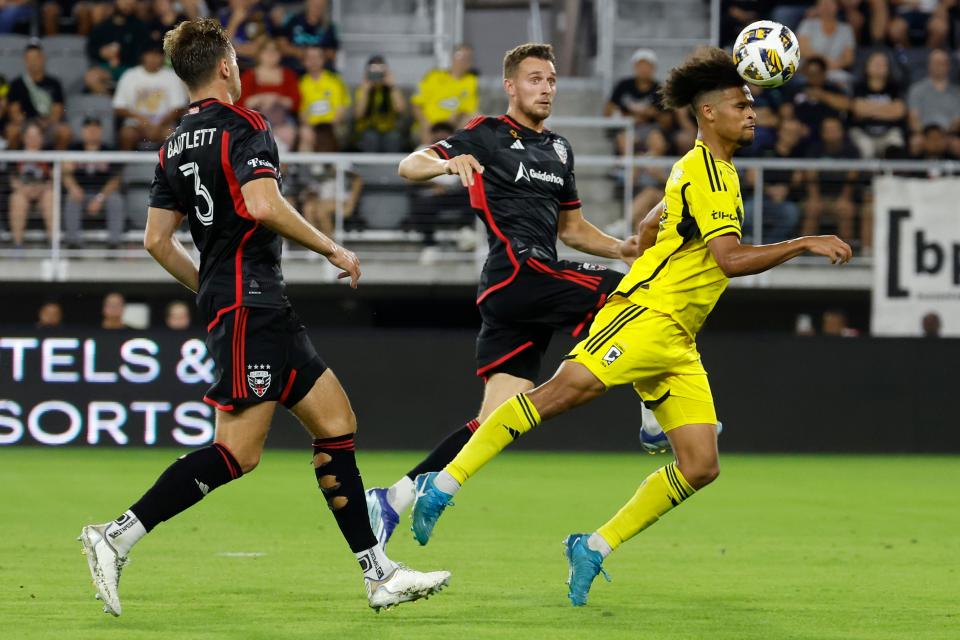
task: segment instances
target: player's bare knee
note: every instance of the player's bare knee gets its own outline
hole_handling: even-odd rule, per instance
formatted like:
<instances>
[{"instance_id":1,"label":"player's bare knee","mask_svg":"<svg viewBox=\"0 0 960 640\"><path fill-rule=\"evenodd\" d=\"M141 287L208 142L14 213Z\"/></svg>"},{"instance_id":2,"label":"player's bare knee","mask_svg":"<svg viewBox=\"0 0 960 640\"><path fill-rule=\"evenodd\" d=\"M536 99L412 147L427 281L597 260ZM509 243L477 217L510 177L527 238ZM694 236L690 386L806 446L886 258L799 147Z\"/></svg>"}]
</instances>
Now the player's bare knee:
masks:
<instances>
[{"instance_id":1,"label":"player's bare knee","mask_svg":"<svg viewBox=\"0 0 960 640\"><path fill-rule=\"evenodd\" d=\"M719 461L715 459L713 460L700 460L681 466L681 472L686 480L693 488L698 490L713 482L718 477L720 472Z\"/></svg>"}]
</instances>

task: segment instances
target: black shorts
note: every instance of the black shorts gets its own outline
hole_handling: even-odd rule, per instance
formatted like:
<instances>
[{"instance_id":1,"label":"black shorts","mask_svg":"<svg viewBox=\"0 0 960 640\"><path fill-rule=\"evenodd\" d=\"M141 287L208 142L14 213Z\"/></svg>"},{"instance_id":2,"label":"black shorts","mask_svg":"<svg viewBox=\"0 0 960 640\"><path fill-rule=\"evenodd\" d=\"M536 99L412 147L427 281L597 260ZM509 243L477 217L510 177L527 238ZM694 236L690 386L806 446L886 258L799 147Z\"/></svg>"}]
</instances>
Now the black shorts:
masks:
<instances>
[{"instance_id":1,"label":"black shorts","mask_svg":"<svg viewBox=\"0 0 960 640\"><path fill-rule=\"evenodd\" d=\"M304 397L327 368L310 341L306 329L290 306L283 308L266 308L240 307L224 316L212 329L206 339L207 350L215 361L215 381L204 397L204 401L222 410L231 411L238 407L269 401L277 401L290 408Z\"/></svg>"},{"instance_id":2,"label":"black shorts","mask_svg":"<svg viewBox=\"0 0 960 640\"><path fill-rule=\"evenodd\" d=\"M486 378L496 373L504 373L534 381L539 374L542 358L556 329L571 329L574 338L588 328L593 316L619 284L625 274L595 264L529 258L521 267L514 280L507 286L484 299L479 306L483 324L477 339L477 375Z\"/></svg>"}]
</instances>

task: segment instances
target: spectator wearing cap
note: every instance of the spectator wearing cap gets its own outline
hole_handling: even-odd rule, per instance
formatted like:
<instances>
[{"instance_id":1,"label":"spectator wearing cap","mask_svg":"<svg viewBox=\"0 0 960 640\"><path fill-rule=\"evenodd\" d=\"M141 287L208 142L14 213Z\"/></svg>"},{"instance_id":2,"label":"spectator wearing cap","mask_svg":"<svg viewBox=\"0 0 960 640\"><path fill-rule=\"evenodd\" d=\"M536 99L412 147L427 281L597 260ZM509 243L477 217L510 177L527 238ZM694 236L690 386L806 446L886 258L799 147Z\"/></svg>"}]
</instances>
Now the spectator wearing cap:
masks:
<instances>
[{"instance_id":1,"label":"spectator wearing cap","mask_svg":"<svg viewBox=\"0 0 960 640\"><path fill-rule=\"evenodd\" d=\"M53 193L51 178L51 166L49 162L21 161L16 164L10 178L11 189L9 210L10 228L15 248L22 248L28 215L32 206L37 206L43 220L49 240L52 227L52 215ZM33 152L44 149L43 132L41 126L36 121L27 121L23 133L23 150Z\"/></svg>"},{"instance_id":2,"label":"spectator wearing cap","mask_svg":"<svg viewBox=\"0 0 960 640\"><path fill-rule=\"evenodd\" d=\"M24 50L24 59L25 73L11 83L8 95L8 106L9 116L6 134L8 145L16 148L20 142L20 136L26 121L34 121L40 126L46 143L58 149L66 149L72 137L69 125L65 120L64 95L61 83L57 78L47 74L45 67L45 56L39 39L31 39Z\"/></svg>"},{"instance_id":3,"label":"spectator wearing cap","mask_svg":"<svg viewBox=\"0 0 960 640\"><path fill-rule=\"evenodd\" d=\"M321 48L309 45L304 52L304 62L306 73L301 77L299 85L301 99L300 106L300 120L302 127L308 127L313 130L308 134L301 130L300 137L309 139L326 150L335 152L339 147L337 140L337 130L345 124L351 102L350 92L341 75L325 62Z\"/></svg>"},{"instance_id":4,"label":"spectator wearing cap","mask_svg":"<svg viewBox=\"0 0 960 640\"><path fill-rule=\"evenodd\" d=\"M115 82L126 70L135 66L140 62L143 45L149 41L147 25L136 16L136 0L115 0L113 13L109 17L93 27L87 40L87 55L91 63L102 66L108 70Z\"/></svg>"},{"instance_id":5,"label":"spectator wearing cap","mask_svg":"<svg viewBox=\"0 0 960 640\"><path fill-rule=\"evenodd\" d=\"M118 83L113 100L115 114L122 122L119 134L120 149L132 150L140 146L154 148L165 140L183 112L189 101L185 86L172 69L164 67L164 55L160 41L149 41L142 56L142 64L126 71Z\"/></svg>"},{"instance_id":6,"label":"spectator wearing cap","mask_svg":"<svg viewBox=\"0 0 960 640\"><path fill-rule=\"evenodd\" d=\"M82 247L81 227L83 218L105 220L108 233L108 243L112 249L121 243L125 224L125 211L123 198L119 190L121 181L119 165L98 161L64 162L63 173L63 182L67 192L63 212L66 235L65 240L69 249ZM81 134L81 141L72 146L72 150L93 152L110 150L103 144L103 132L101 122L95 117L89 116L84 119Z\"/></svg>"},{"instance_id":7,"label":"spectator wearing cap","mask_svg":"<svg viewBox=\"0 0 960 640\"><path fill-rule=\"evenodd\" d=\"M304 10L290 17L284 25L278 39L278 46L284 57L289 59L299 67L303 67L307 47L319 47L323 53L324 62L333 65L340 44L336 26L330 19L328 0L307 0L304 4Z\"/></svg>"},{"instance_id":8,"label":"spectator wearing cap","mask_svg":"<svg viewBox=\"0 0 960 640\"><path fill-rule=\"evenodd\" d=\"M450 69L433 69L427 72L418 84L416 93L410 98L421 144L427 144L433 141L433 126L440 123L446 123L455 129L462 127L478 110L479 98L477 73L473 67L473 50L469 45L461 44L454 50Z\"/></svg>"},{"instance_id":9,"label":"spectator wearing cap","mask_svg":"<svg viewBox=\"0 0 960 640\"><path fill-rule=\"evenodd\" d=\"M630 56L635 75L620 80L616 85L604 110L604 116L620 115L634 119L635 125L635 138L642 147L642 142L662 117L666 121L661 124L666 129L672 128L672 116L661 108L658 93L660 86L655 79L657 56L651 49L638 49ZM617 153L624 153L624 139L621 133L617 138Z\"/></svg>"},{"instance_id":10,"label":"spectator wearing cap","mask_svg":"<svg viewBox=\"0 0 960 640\"><path fill-rule=\"evenodd\" d=\"M375 55L369 59L366 67L364 79L356 90L354 106L355 136L358 149L363 152L393 153L403 151L405 144L403 126L407 110L406 101L401 91L396 86L391 72L383 56Z\"/></svg>"},{"instance_id":11,"label":"spectator wearing cap","mask_svg":"<svg viewBox=\"0 0 960 640\"><path fill-rule=\"evenodd\" d=\"M935 49L928 55L928 77L912 85L908 91L907 102L909 109L909 121L911 134L916 137L928 125L937 125L945 130L960 129L960 87L950 81L949 75L950 67L949 53L942 49ZM910 145L914 147L919 140L912 140Z\"/></svg>"}]
</instances>

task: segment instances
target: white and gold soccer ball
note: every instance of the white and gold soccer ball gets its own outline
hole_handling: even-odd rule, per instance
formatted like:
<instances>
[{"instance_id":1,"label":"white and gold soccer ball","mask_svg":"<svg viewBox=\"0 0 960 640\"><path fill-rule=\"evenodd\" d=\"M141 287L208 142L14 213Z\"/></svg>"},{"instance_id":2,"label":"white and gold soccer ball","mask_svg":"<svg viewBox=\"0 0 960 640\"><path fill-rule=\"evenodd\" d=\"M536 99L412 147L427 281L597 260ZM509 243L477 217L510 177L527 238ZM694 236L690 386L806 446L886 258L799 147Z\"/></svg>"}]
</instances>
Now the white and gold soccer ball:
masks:
<instances>
[{"instance_id":1,"label":"white and gold soccer ball","mask_svg":"<svg viewBox=\"0 0 960 640\"><path fill-rule=\"evenodd\" d=\"M788 27L776 22L763 20L755 22L746 27L738 36L733 46L733 58L739 73L747 82L763 87L778 87L789 81L796 72L800 61L799 43L795 35Z\"/></svg>"}]
</instances>

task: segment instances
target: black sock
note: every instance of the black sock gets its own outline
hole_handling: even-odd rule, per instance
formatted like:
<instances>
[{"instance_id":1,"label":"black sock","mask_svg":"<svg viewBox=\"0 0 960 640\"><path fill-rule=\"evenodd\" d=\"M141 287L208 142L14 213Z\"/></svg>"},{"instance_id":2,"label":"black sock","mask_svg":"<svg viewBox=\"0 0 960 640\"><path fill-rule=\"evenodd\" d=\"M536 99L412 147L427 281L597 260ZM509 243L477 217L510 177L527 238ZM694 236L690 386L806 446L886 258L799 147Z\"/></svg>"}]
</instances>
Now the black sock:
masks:
<instances>
[{"instance_id":1,"label":"black sock","mask_svg":"<svg viewBox=\"0 0 960 640\"><path fill-rule=\"evenodd\" d=\"M242 472L240 466L227 448L217 442L210 446L194 451L179 458L163 472L152 487L131 508L148 532L158 524L171 518L200 501L207 493L241 476Z\"/></svg>"},{"instance_id":2,"label":"black sock","mask_svg":"<svg viewBox=\"0 0 960 640\"><path fill-rule=\"evenodd\" d=\"M412 480L421 474L441 471L454 459L479 426L479 420L473 419L464 426L451 433L434 448L419 464L405 475Z\"/></svg>"},{"instance_id":3,"label":"black sock","mask_svg":"<svg viewBox=\"0 0 960 640\"><path fill-rule=\"evenodd\" d=\"M354 440L353 434L336 437L314 440L313 445L315 472L318 484L330 508L345 539L355 554L369 549L378 543L370 527L363 484L356 462Z\"/></svg>"}]
</instances>

